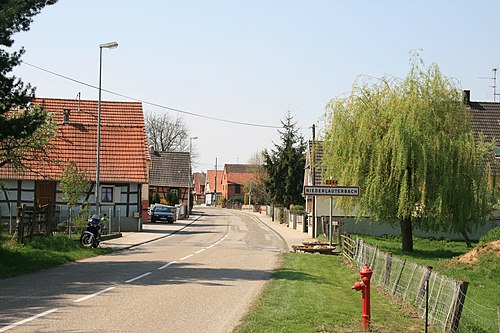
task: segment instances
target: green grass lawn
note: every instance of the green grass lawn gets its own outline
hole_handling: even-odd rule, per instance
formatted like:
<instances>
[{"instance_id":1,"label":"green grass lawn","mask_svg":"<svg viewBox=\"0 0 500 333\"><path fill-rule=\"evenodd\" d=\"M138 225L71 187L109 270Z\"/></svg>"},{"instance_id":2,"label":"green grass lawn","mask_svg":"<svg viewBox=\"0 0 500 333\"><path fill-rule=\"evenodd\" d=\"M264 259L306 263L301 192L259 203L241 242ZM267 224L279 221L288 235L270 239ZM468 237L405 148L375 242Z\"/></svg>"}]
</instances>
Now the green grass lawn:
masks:
<instances>
[{"instance_id":1,"label":"green grass lawn","mask_svg":"<svg viewBox=\"0 0 500 333\"><path fill-rule=\"evenodd\" d=\"M0 234L0 278L3 278L36 271L69 262L106 253L112 252L112 249L86 249L81 247L77 241L68 239L67 235L60 235L52 237L45 237L34 240L24 245L11 241L11 235Z\"/></svg>"},{"instance_id":2,"label":"green grass lawn","mask_svg":"<svg viewBox=\"0 0 500 333\"><path fill-rule=\"evenodd\" d=\"M401 248L401 239L396 237L372 237L363 235L359 236L370 244L378 246L381 251L390 252L397 256L402 257L419 264L432 266L435 271L457 280L463 280L469 282L465 304L466 309L463 313L462 322L466 325L477 327L470 331L477 333L484 332L492 332L498 330L497 317L497 309L500 305L500 258L494 253L489 253L481 257L475 262L466 264L458 262L458 257L470 251L464 242L448 241L414 238L414 253L402 253Z\"/></svg>"},{"instance_id":3,"label":"green grass lawn","mask_svg":"<svg viewBox=\"0 0 500 333\"><path fill-rule=\"evenodd\" d=\"M361 293L351 289L352 285L359 280L359 273L350 265L345 263L341 257L298 253L285 253L282 265L274 274L270 282L265 289L260 300L246 316L240 326L235 331L239 333L256 332L343 332L361 331ZM421 320L417 319L413 313L393 300L380 294L376 288L372 288L371 308L372 312L372 329L377 332L423 332L424 324Z\"/></svg>"}]
</instances>

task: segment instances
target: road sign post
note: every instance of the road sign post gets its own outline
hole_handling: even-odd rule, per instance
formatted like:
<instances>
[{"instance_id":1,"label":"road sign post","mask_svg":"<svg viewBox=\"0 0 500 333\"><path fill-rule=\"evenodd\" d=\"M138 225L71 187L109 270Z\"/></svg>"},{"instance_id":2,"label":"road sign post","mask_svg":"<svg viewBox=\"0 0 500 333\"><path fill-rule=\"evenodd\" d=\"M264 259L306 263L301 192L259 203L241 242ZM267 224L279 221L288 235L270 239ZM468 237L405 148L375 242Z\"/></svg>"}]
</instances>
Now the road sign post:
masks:
<instances>
[{"instance_id":1,"label":"road sign post","mask_svg":"<svg viewBox=\"0 0 500 333\"><path fill-rule=\"evenodd\" d=\"M360 195L360 190L358 186L318 186L312 185L314 186L304 186L303 193L304 196L314 196L312 197L321 196L329 196L330 198L329 236L329 243L332 247L332 226L333 204L333 196L345 196L356 197Z\"/></svg>"}]
</instances>

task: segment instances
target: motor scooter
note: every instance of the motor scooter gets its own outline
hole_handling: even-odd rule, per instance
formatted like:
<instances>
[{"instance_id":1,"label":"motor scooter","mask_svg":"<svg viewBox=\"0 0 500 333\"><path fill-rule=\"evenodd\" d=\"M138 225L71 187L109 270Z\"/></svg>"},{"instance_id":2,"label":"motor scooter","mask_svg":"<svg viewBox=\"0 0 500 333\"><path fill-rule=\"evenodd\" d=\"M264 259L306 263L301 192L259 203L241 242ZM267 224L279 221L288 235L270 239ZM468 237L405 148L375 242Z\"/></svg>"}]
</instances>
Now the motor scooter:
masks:
<instances>
[{"instance_id":1,"label":"motor scooter","mask_svg":"<svg viewBox=\"0 0 500 333\"><path fill-rule=\"evenodd\" d=\"M80 238L80 242L83 247L90 248L97 248L99 245L101 235L104 228L104 223L103 225L104 218L100 218L98 215L94 214L88 221L86 228L82 232L82 234Z\"/></svg>"}]
</instances>

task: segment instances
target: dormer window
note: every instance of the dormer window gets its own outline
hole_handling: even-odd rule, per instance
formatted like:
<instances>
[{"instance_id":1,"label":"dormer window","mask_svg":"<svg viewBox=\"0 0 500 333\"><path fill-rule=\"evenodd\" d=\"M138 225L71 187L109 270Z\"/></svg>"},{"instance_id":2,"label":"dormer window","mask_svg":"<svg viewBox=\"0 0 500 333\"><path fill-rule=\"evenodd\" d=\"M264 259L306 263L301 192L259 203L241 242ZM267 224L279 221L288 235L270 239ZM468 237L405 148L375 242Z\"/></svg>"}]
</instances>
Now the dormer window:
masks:
<instances>
[{"instance_id":1,"label":"dormer window","mask_svg":"<svg viewBox=\"0 0 500 333\"><path fill-rule=\"evenodd\" d=\"M70 109L64 109L63 112L64 110L63 117L63 125L69 125L70 121Z\"/></svg>"}]
</instances>

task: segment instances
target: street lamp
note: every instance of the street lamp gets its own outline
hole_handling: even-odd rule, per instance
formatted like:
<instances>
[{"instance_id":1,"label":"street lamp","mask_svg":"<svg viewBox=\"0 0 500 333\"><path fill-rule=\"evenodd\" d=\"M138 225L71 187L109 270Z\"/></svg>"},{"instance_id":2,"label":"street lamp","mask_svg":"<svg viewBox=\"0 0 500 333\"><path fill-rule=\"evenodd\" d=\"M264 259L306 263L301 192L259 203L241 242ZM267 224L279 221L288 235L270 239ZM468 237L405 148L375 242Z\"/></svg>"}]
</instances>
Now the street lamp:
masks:
<instances>
[{"instance_id":1,"label":"street lamp","mask_svg":"<svg viewBox=\"0 0 500 333\"><path fill-rule=\"evenodd\" d=\"M191 162L191 158L192 144L192 140L195 140L199 138L197 137L190 137L189 152L189 172L188 197L188 201L187 214L188 218L190 214L191 202L191 198L190 200L191 194L192 179Z\"/></svg>"},{"instance_id":2,"label":"street lamp","mask_svg":"<svg viewBox=\"0 0 500 333\"><path fill-rule=\"evenodd\" d=\"M102 48L112 49L118 47L118 43L114 41L112 42L104 43L99 45L100 50L99 69L99 75L98 98L98 108L97 131L97 149L96 172L96 187L95 191L96 209L96 214L100 214L100 153L100 143L101 117L100 119L101 111L101 87L102 65Z\"/></svg>"}]
</instances>

